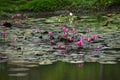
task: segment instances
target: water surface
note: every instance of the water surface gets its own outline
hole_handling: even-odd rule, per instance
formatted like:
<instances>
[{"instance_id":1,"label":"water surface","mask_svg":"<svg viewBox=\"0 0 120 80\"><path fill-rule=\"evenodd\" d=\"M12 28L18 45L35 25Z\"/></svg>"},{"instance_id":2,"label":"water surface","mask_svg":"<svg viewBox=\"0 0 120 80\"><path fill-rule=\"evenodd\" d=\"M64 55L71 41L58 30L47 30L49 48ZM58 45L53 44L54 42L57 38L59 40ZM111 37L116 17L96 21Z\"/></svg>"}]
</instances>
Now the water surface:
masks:
<instances>
[{"instance_id":1,"label":"water surface","mask_svg":"<svg viewBox=\"0 0 120 80\"><path fill-rule=\"evenodd\" d=\"M32 68L28 68L31 70L25 71L10 71L10 68L21 68L20 66L10 65L8 65L5 63L0 64L0 80L120 80L120 75L119 77L120 71L120 63L115 64L113 65L107 64L107 65L96 63L84 63L84 65L80 67L79 68L77 64L73 64L62 62L55 62L54 64L50 65L43 65L36 67ZM26 73L29 75L23 76L16 76L10 74L16 74L18 73Z\"/></svg>"}]
</instances>

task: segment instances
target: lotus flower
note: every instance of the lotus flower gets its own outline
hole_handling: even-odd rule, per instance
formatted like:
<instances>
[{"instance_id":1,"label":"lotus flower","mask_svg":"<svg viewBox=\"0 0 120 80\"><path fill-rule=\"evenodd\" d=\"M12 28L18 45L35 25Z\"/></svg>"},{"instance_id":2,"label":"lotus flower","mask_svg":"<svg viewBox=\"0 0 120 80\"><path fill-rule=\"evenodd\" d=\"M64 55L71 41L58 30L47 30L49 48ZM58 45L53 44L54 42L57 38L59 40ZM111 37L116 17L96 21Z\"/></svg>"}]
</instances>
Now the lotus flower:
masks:
<instances>
[{"instance_id":1,"label":"lotus flower","mask_svg":"<svg viewBox=\"0 0 120 80\"><path fill-rule=\"evenodd\" d=\"M80 40L82 44L84 40L84 39L81 35Z\"/></svg>"},{"instance_id":2,"label":"lotus flower","mask_svg":"<svg viewBox=\"0 0 120 80\"><path fill-rule=\"evenodd\" d=\"M21 17L21 14L19 13L15 15L18 17Z\"/></svg>"},{"instance_id":3,"label":"lotus flower","mask_svg":"<svg viewBox=\"0 0 120 80\"><path fill-rule=\"evenodd\" d=\"M98 45L97 48L97 50L100 50L101 48L102 47Z\"/></svg>"},{"instance_id":4,"label":"lotus flower","mask_svg":"<svg viewBox=\"0 0 120 80\"><path fill-rule=\"evenodd\" d=\"M28 19L28 16L25 16L26 19Z\"/></svg>"},{"instance_id":5,"label":"lotus flower","mask_svg":"<svg viewBox=\"0 0 120 80\"><path fill-rule=\"evenodd\" d=\"M9 17L12 19L13 19L16 17L14 16Z\"/></svg>"},{"instance_id":6,"label":"lotus flower","mask_svg":"<svg viewBox=\"0 0 120 80\"><path fill-rule=\"evenodd\" d=\"M94 40L98 38L98 34L94 34L93 36L92 34L92 39Z\"/></svg>"},{"instance_id":7,"label":"lotus flower","mask_svg":"<svg viewBox=\"0 0 120 80\"><path fill-rule=\"evenodd\" d=\"M69 37L69 41L73 41L73 38L71 37Z\"/></svg>"},{"instance_id":8,"label":"lotus flower","mask_svg":"<svg viewBox=\"0 0 120 80\"><path fill-rule=\"evenodd\" d=\"M17 38L15 36L13 39L13 42L17 42Z\"/></svg>"},{"instance_id":9,"label":"lotus flower","mask_svg":"<svg viewBox=\"0 0 120 80\"><path fill-rule=\"evenodd\" d=\"M53 32L51 31L49 31L48 34L50 36L52 36Z\"/></svg>"},{"instance_id":10,"label":"lotus flower","mask_svg":"<svg viewBox=\"0 0 120 80\"><path fill-rule=\"evenodd\" d=\"M61 49L62 48L60 44L58 44L57 47L59 49Z\"/></svg>"},{"instance_id":11,"label":"lotus flower","mask_svg":"<svg viewBox=\"0 0 120 80\"><path fill-rule=\"evenodd\" d=\"M64 31L64 33L67 32L68 34L69 30L66 26L62 26L60 29Z\"/></svg>"},{"instance_id":12,"label":"lotus flower","mask_svg":"<svg viewBox=\"0 0 120 80\"><path fill-rule=\"evenodd\" d=\"M80 47L83 43L84 39L81 35L79 42L78 40L77 45Z\"/></svg>"},{"instance_id":13,"label":"lotus flower","mask_svg":"<svg viewBox=\"0 0 120 80\"><path fill-rule=\"evenodd\" d=\"M68 35L69 34L65 32L64 35L64 37L67 37Z\"/></svg>"},{"instance_id":14,"label":"lotus flower","mask_svg":"<svg viewBox=\"0 0 120 80\"><path fill-rule=\"evenodd\" d=\"M87 38L87 39L88 44L91 40L91 38Z\"/></svg>"},{"instance_id":15,"label":"lotus flower","mask_svg":"<svg viewBox=\"0 0 120 80\"><path fill-rule=\"evenodd\" d=\"M78 41L77 44L79 47L83 44L82 43L81 41Z\"/></svg>"},{"instance_id":16,"label":"lotus flower","mask_svg":"<svg viewBox=\"0 0 120 80\"><path fill-rule=\"evenodd\" d=\"M73 34L76 34L76 28L73 28L72 31Z\"/></svg>"},{"instance_id":17,"label":"lotus flower","mask_svg":"<svg viewBox=\"0 0 120 80\"><path fill-rule=\"evenodd\" d=\"M6 38L7 34L4 32L1 34L2 38Z\"/></svg>"},{"instance_id":18,"label":"lotus flower","mask_svg":"<svg viewBox=\"0 0 120 80\"><path fill-rule=\"evenodd\" d=\"M69 29L67 28L65 28L64 32L67 33L69 32Z\"/></svg>"},{"instance_id":19,"label":"lotus flower","mask_svg":"<svg viewBox=\"0 0 120 80\"><path fill-rule=\"evenodd\" d=\"M67 27L64 26L60 27L60 29L64 31L66 28Z\"/></svg>"},{"instance_id":20,"label":"lotus flower","mask_svg":"<svg viewBox=\"0 0 120 80\"><path fill-rule=\"evenodd\" d=\"M1 34L2 38L4 38L4 45L5 45L5 39L7 36L8 35L4 32L2 33ZM3 46L3 47L4 47L4 46Z\"/></svg>"}]
</instances>

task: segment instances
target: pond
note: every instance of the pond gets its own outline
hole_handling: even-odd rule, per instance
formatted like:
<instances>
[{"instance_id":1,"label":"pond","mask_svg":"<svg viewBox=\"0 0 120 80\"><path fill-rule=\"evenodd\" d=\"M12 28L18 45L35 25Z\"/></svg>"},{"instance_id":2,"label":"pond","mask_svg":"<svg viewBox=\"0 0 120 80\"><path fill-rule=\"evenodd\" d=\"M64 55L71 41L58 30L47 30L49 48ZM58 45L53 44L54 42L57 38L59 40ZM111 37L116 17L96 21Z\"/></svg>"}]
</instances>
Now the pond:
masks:
<instances>
[{"instance_id":1,"label":"pond","mask_svg":"<svg viewBox=\"0 0 120 80\"><path fill-rule=\"evenodd\" d=\"M120 63L112 65L108 64L107 65L103 64L95 63L85 63L81 66L80 67L76 64L72 64L63 62L55 62L54 64L50 65L43 65L31 68L27 67L23 67L12 65L8 65L5 63L0 64L0 80L120 80L120 75L119 77L120 71Z\"/></svg>"},{"instance_id":2,"label":"pond","mask_svg":"<svg viewBox=\"0 0 120 80\"><path fill-rule=\"evenodd\" d=\"M120 14L114 14L94 15L73 15L63 15L55 16L44 18L36 18L30 17L32 18L27 18L23 15L19 14L19 16L14 18L12 15L12 19L8 18L8 22L12 24L12 28L5 27L1 25L0 29L2 36L0 40L0 45L1 45L0 49L3 54L7 54L9 58L9 62L13 63L20 62L26 62L26 61L30 62L43 63L47 62L51 63L51 61L53 62L56 60L60 61L64 59L66 59L63 61L69 62L73 61L98 62L102 63L106 62L111 63L115 63L115 61L120 61L120 33L120 22L119 24L120 18ZM7 20L3 20L2 22L1 20L1 24L5 22ZM46 59L48 60L46 62L45 58ZM79 55L83 55L82 57Z\"/></svg>"},{"instance_id":3,"label":"pond","mask_svg":"<svg viewBox=\"0 0 120 80\"><path fill-rule=\"evenodd\" d=\"M120 14L106 14L102 15L68 15L64 15L54 16L46 18L24 18L24 16L15 18L16 19L8 19L8 22L13 23L13 24L12 28L5 27L1 25L0 29L2 36L0 39L0 52L1 50L0 57L0 80L114 80L120 80L119 73L120 75L120 68L119 70L120 64L120 22ZM1 21L2 24L5 21ZM3 63L3 62L7 62L8 63Z\"/></svg>"}]
</instances>

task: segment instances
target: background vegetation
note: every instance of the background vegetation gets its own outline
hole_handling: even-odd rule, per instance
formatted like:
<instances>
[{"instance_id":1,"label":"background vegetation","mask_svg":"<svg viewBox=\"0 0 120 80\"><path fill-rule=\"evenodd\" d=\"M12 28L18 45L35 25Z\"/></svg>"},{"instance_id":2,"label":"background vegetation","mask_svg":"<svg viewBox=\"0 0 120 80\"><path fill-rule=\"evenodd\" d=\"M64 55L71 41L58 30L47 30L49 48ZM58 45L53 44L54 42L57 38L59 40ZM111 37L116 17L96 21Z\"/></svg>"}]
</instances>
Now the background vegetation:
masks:
<instances>
[{"instance_id":1,"label":"background vegetation","mask_svg":"<svg viewBox=\"0 0 120 80\"><path fill-rule=\"evenodd\" d=\"M64 9L79 8L80 6L93 7L91 6L104 7L109 6L115 4L120 4L120 0L0 0L0 11L16 11L23 10L23 11L25 10L32 11L30 10L35 11L40 11L38 10L44 11L48 11L55 10Z\"/></svg>"}]
</instances>

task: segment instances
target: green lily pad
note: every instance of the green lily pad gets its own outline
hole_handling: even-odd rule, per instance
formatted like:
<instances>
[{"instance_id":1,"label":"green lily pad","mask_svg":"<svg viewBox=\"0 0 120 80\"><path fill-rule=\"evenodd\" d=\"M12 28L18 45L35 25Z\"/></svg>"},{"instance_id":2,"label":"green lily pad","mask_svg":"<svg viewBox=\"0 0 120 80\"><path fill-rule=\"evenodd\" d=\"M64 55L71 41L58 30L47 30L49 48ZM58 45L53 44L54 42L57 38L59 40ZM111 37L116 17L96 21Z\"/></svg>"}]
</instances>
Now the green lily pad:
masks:
<instances>
[{"instance_id":1,"label":"green lily pad","mask_svg":"<svg viewBox=\"0 0 120 80\"><path fill-rule=\"evenodd\" d=\"M101 62L98 63L102 64L117 64L117 62L109 61L103 62L105 61Z\"/></svg>"}]
</instances>

